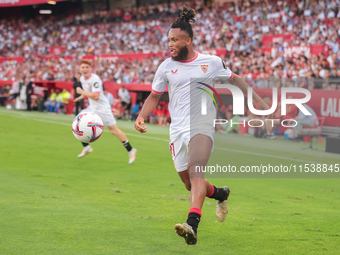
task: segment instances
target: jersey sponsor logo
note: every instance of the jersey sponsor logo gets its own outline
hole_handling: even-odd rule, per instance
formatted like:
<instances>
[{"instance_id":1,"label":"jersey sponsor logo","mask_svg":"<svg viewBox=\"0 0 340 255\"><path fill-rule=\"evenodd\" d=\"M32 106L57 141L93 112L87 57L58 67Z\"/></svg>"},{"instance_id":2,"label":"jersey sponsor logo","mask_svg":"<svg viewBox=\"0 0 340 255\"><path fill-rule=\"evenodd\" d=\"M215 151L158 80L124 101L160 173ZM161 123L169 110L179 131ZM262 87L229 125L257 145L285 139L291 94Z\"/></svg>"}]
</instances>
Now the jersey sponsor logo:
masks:
<instances>
[{"instance_id":1,"label":"jersey sponsor logo","mask_svg":"<svg viewBox=\"0 0 340 255\"><path fill-rule=\"evenodd\" d=\"M171 70L172 75L173 74L177 74L178 69L174 70L176 71Z\"/></svg>"},{"instance_id":2,"label":"jersey sponsor logo","mask_svg":"<svg viewBox=\"0 0 340 255\"><path fill-rule=\"evenodd\" d=\"M97 82L95 82L93 86L96 88L99 88L99 83Z\"/></svg>"},{"instance_id":3,"label":"jersey sponsor logo","mask_svg":"<svg viewBox=\"0 0 340 255\"><path fill-rule=\"evenodd\" d=\"M205 73L207 73L209 66L210 65L205 64L201 64L201 69L205 75Z\"/></svg>"}]
</instances>

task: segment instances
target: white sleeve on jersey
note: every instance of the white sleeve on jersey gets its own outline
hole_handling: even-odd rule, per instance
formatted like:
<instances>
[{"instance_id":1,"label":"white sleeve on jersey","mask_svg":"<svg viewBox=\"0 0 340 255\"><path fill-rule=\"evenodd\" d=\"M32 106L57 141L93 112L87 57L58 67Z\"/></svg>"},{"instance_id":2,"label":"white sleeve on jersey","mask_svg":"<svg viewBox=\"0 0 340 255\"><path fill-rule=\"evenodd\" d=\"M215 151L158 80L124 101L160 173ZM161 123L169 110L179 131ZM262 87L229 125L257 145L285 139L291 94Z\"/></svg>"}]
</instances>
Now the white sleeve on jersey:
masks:
<instances>
[{"instance_id":1,"label":"white sleeve on jersey","mask_svg":"<svg viewBox=\"0 0 340 255\"><path fill-rule=\"evenodd\" d=\"M158 94L163 94L166 89L168 82L164 72L164 68L165 66L164 61L158 68L156 72L155 77L152 84L152 92Z\"/></svg>"},{"instance_id":2,"label":"white sleeve on jersey","mask_svg":"<svg viewBox=\"0 0 340 255\"><path fill-rule=\"evenodd\" d=\"M214 61L215 66L214 68L216 76L219 76L227 78L228 80L232 78L233 76L233 72L227 67L226 66L222 59L218 57L215 57L216 61Z\"/></svg>"},{"instance_id":3,"label":"white sleeve on jersey","mask_svg":"<svg viewBox=\"0 0 340 255\"><path fill-rule=\"evenodd\" d=\"M98 78L100 77L96 75L91 84L92 92L93 93L100 93L101 91L102 86L102 82L100 78Z\"/></svg>"}]
</instances>

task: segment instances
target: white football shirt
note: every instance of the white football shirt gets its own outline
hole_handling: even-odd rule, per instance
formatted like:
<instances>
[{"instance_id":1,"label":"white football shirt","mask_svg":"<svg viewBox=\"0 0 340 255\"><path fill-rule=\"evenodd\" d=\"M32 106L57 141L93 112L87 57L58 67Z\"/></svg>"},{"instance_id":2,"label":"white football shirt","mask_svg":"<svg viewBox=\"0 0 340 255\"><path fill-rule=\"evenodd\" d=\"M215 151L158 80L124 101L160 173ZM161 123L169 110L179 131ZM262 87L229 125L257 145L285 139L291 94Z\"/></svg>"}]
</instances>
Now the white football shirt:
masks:
<instances>
[{"instance_id":1,"label":"white football shirt","mask_svg":"<svg viewBox=\"0 0 340 255\"><path fill-rule=\"evenodd\" d=\"M130 99L131 99L129 92L126 88L125 88L124 92L121 88L118 91L118 96L120 96L123 102L127 103L128 104L130 103Z\"/></svg>"},{"instance_id":2,"label":"white football shirt","mask_svg":"<svg viewBox=\"0 0 340 255\"><path fill-rule=\"evenodd\" d=\"M102 81L99 77L98 75L92 73L89 79L86 80L83 75L80 77L80 81L82 85L83 90L90 93L100 93L99 98L100 99L96 100L89 98L89 108L95 112L97 111L98 112L103 114L112 113L110 105L108 101L103 92L103 88Z\"/></svg>"},{"instance_id":3,"label":"white football shirt","mask_svg":"<svg viewBox=\"0 0 340 255\"><path fill-rule=\"evenodd\" d=\"M226 67L223 61L218 56L207 55L196 53L196 55L193 59L185 61L175 61L170 58L167 59L159 66L152 84L152 92L158 94L164 93L168 84L169 102L169 110L171 118L170 133L170 140L175 139L179 134L190 131L193 132L193 129L205 129L201 126L199 127L193 127L192 116L201 116L201 98L208 90L212 95L213 93L205 84L212 86L214 78L219 77L226 79L231 79L233 75L232 71ZM207 94L207 104L208 106L207 113L217 113L213 103L213 99ZM213 130L213 119L217 116L214 114L208 119L209 130ZM194 123L197 126L201 123L202 119Z\"/></svg>"}]
</instances>

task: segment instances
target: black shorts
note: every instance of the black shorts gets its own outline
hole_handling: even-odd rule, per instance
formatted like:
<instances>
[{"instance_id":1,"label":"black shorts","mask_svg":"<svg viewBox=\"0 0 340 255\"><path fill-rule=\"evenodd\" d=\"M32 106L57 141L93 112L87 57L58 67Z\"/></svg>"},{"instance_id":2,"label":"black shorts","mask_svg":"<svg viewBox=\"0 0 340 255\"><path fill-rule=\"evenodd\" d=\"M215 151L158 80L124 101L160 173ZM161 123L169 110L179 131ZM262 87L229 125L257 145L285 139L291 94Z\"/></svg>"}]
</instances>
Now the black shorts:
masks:
<instances>
[{"instance_id":1,"label":"black shorts","mask_svg":"<svg viewBox=\"0 0 340 255\"><path fill-rule=\"evenodd\" d=\"M127 104L126 102L122 101L121 104L124 108L126 110L130 110L131 107L131 103Z\"/></svg>"}]
</instances>

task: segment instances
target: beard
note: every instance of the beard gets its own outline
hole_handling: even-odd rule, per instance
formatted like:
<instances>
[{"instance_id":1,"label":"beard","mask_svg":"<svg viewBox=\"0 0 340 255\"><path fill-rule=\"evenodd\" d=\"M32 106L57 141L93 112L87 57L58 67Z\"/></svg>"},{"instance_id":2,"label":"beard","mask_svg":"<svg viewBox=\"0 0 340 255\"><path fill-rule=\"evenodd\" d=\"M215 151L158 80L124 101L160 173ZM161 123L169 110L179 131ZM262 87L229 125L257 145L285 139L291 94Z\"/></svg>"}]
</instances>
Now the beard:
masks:
<instances>
[{"instance_id":1,"label":"beard","mask_svg":"<svg viewBox=\"0 0 340 255\"><path fill-rule=\"evenodd\" d=\"M186 47L188 46L183 46L178 52L177 56L172 56L172 59L175 61L180 61L185 60L189 52L188 48Z\"/></svg>"}]
</instances>

